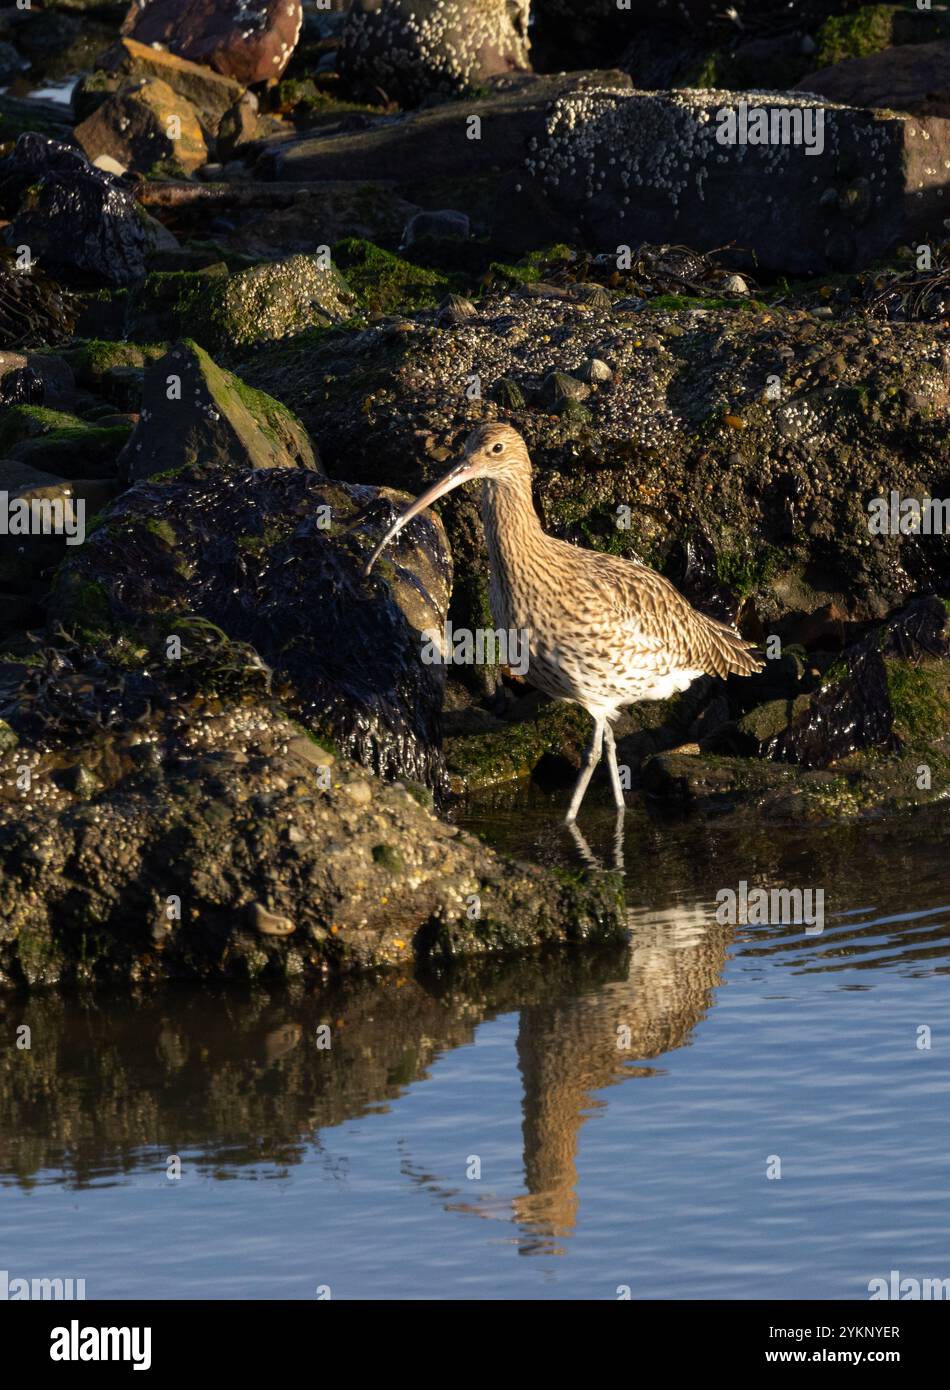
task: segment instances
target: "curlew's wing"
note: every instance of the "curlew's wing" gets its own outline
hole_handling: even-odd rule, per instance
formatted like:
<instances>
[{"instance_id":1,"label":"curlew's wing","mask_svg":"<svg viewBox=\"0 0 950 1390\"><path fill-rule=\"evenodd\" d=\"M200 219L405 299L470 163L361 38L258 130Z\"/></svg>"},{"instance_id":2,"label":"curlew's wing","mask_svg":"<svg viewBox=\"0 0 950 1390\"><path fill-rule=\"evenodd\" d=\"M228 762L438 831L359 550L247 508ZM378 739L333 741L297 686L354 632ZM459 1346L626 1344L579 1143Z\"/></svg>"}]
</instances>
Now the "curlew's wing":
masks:
<instances>
[{"instance_id":1,"label":"curlew's wing","mask_svg":"<svg viewBox=\"0 0 950 1390\"><path fill-rule=\"evenodd\" d=\"M733 629L695 610L671 583L655 571L636 562L613 556L598 555L596 565L583 565L583 587L590 610L603 613L616 632L619 656L625 646L632 654L664 658L680 668L724 677L730 673L747 675L763 668L749 644Z\"/></svg>"}]
</instances>

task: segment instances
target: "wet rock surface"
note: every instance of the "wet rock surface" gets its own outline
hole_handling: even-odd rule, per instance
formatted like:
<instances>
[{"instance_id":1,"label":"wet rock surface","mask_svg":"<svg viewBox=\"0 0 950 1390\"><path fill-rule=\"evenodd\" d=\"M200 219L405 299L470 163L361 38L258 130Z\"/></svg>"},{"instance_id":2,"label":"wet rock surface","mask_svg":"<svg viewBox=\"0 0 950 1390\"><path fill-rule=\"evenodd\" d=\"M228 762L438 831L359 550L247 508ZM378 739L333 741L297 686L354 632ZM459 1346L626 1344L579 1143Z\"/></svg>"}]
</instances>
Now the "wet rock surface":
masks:
<instances>
[{"instance_id":1,"label":"wet rock surface","mask_svg":"<svg viewBox=\"0 0 950 1390\"><path fill-rule=\"evenodd\" d=\"M369 545L395 513L392 493L334 483L305 470L277 469L236 473L232 463L227 471L204 467L138 485L114 505L59 578L52 612L66 627L108 631L155 631L158 650L176 635L178 619L212 624L233 641L250 644L301 721L382 776L406 776L439 789L442 782L439 717L445 668L421 661L422 632L443 626L452 578L441 525L426 519L417 522L378 577L364 581L359 571ZM141 568L130 570L128 556L138 554Z\"/></svg>"},{"instance_id":2,"label":"wet rock surface","mask_svg":"<svg viewBox=\"0 0 950 1390\"><path fill-rule=\"evenodd\" d=\"M31 256L46 270L113 285L127 285L145 277L145 259L156 238L131 195L108 174L92 166L81 152L33 134L25 134L19 138L13 152L0 162L0 202L16 214L3 233L8 246L28 246Z\"/></svg>"},{"instance_id":3,"label":"wet rock surface","mask_svg":"<svg viewBox=\"0 0 950 1390\"><path fill-rule=\"evenodd\" d=\"M405 784L385 784L322 749L279 713L251 701L162 707L157 704L131 725L120 723L113 703L111 727L92 727L78 771L72 774L47 741L0 750L0 980L4 986L46 986L79 982L141 983L171 977L253 979L331 974L533 948L545 942L619 938L616 886L603 882L586 887L562 882L548 872L497 858L467 834L436 819ZM15 791L15 765L26 760L33 771L29 794ZM19 676L0 667L0 713ZM66 694L73 674L62 658L55 677Z\"/></svg>"}]
</instances>

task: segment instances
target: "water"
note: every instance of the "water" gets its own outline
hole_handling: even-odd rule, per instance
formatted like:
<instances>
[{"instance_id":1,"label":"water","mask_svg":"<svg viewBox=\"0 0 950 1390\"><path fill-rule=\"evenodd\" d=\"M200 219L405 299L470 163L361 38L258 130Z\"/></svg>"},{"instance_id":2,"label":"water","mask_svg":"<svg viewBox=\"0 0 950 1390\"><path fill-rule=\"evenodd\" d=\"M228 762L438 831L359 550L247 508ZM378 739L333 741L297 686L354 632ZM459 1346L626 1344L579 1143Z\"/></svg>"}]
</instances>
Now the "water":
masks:
<instances>
[{"instance_id":1,"label":"water","mask_svg":"<svg viewBox=\"0 0 950 1390\"><path fill-rule=\"evenodd\" d=\"M172 989L138 1004L129 999L6 1001L0 1029L0 1271L27 1277L85 1277L88 1297L311 1299L324 1286L337 1298L615 1298L625 1284L636 1298L866 1298L873 1277L950 1278L950 981L950 831L941 811L885 827L830 831L753 830L628 816L625 848L632 934L629 950L562 952L423 982L400 976L321 994L303 987L262 991ZM722 926L715 921L716 892L739 883L825 888L825 931L807 936L802 926ZM505 846L550 861L576 863L578 850L556 823L554 805L541 796L485 804L468 822ZM610 854L612 818L592 807L583 822L592 854ZM31 1025L31 1052L10 1047L14 1024ZM330 1023L333 1048L317 1048L318 1027ZM169 1154L181 1157L181 1180L166 1177Z\"/></svg>"}]
</instances>

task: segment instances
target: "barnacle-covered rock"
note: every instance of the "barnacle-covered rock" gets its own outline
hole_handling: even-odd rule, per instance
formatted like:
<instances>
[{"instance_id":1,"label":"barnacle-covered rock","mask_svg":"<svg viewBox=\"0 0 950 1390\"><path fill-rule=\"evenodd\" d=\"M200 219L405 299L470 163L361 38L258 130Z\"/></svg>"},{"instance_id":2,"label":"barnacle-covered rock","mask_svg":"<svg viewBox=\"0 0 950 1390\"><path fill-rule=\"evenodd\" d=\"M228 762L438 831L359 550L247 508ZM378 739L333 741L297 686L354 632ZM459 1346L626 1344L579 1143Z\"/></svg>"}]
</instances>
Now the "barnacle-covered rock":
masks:
<instances>
[{"instance_id":1,"label":"barnacle-covered rock","mask_svg":"<svg viewBox=\"0 0 950 1390\"><path fill-rule=\"evenodd\" d=\"M152 665L147 677L69 647L42 648L31 667L0 661L0 989L99 982L129 985L178 978L201 980L322 979L392 966L411 971L416 962L508 955L547 944L624 939L620 886L610 875L568 878L494 854L471 835L435 818L422 787L385 783L315 740L264 695L210 699L186 688L217 662L233 661L232 682L263 676L252 652L194 622L182 632L182 665L193 669L182 693L157 671L163 655L140 650ZM72 698L71 729L66 737L38 719ZM31 769L28 793L16 786L23 765ZM206 663L194 660L202 643L210 649Z\"/></svg>"},{"instance_id":2,"label":"barnacle-covered rock","mask_svg":"<svg viewBox=\"0 0 950 1390\"><path fill-rule=\"evenodd\" d=\"M389 97L411 107L430 95L463 93L491 76L529 67L528 0L401 0L355 0L349 10L338 59L339 70L352 83L372 84L383 89Z\"/></svg>"}]
</instances>

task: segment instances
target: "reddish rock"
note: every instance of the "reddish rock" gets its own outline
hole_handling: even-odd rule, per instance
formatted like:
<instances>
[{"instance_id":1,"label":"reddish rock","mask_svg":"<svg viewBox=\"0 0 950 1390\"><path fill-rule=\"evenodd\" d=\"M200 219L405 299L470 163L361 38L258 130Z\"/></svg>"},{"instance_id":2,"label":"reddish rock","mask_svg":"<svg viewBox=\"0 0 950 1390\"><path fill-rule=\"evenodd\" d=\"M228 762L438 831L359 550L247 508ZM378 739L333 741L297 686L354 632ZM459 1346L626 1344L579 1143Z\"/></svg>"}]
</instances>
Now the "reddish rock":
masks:
<instances>
[{"instance_id":1,"label":"reddish rock","mask_svg":"<svg viewBox=\"0 0 950 1390\"><path fill-rule=\"evenodd\" d=\"M122 35L148 45L159 44L191 62L203 64L246 85L282 76L300 36L303 15L300 0L134 0L121 28Z\"/></svg>"}]
</instances>

